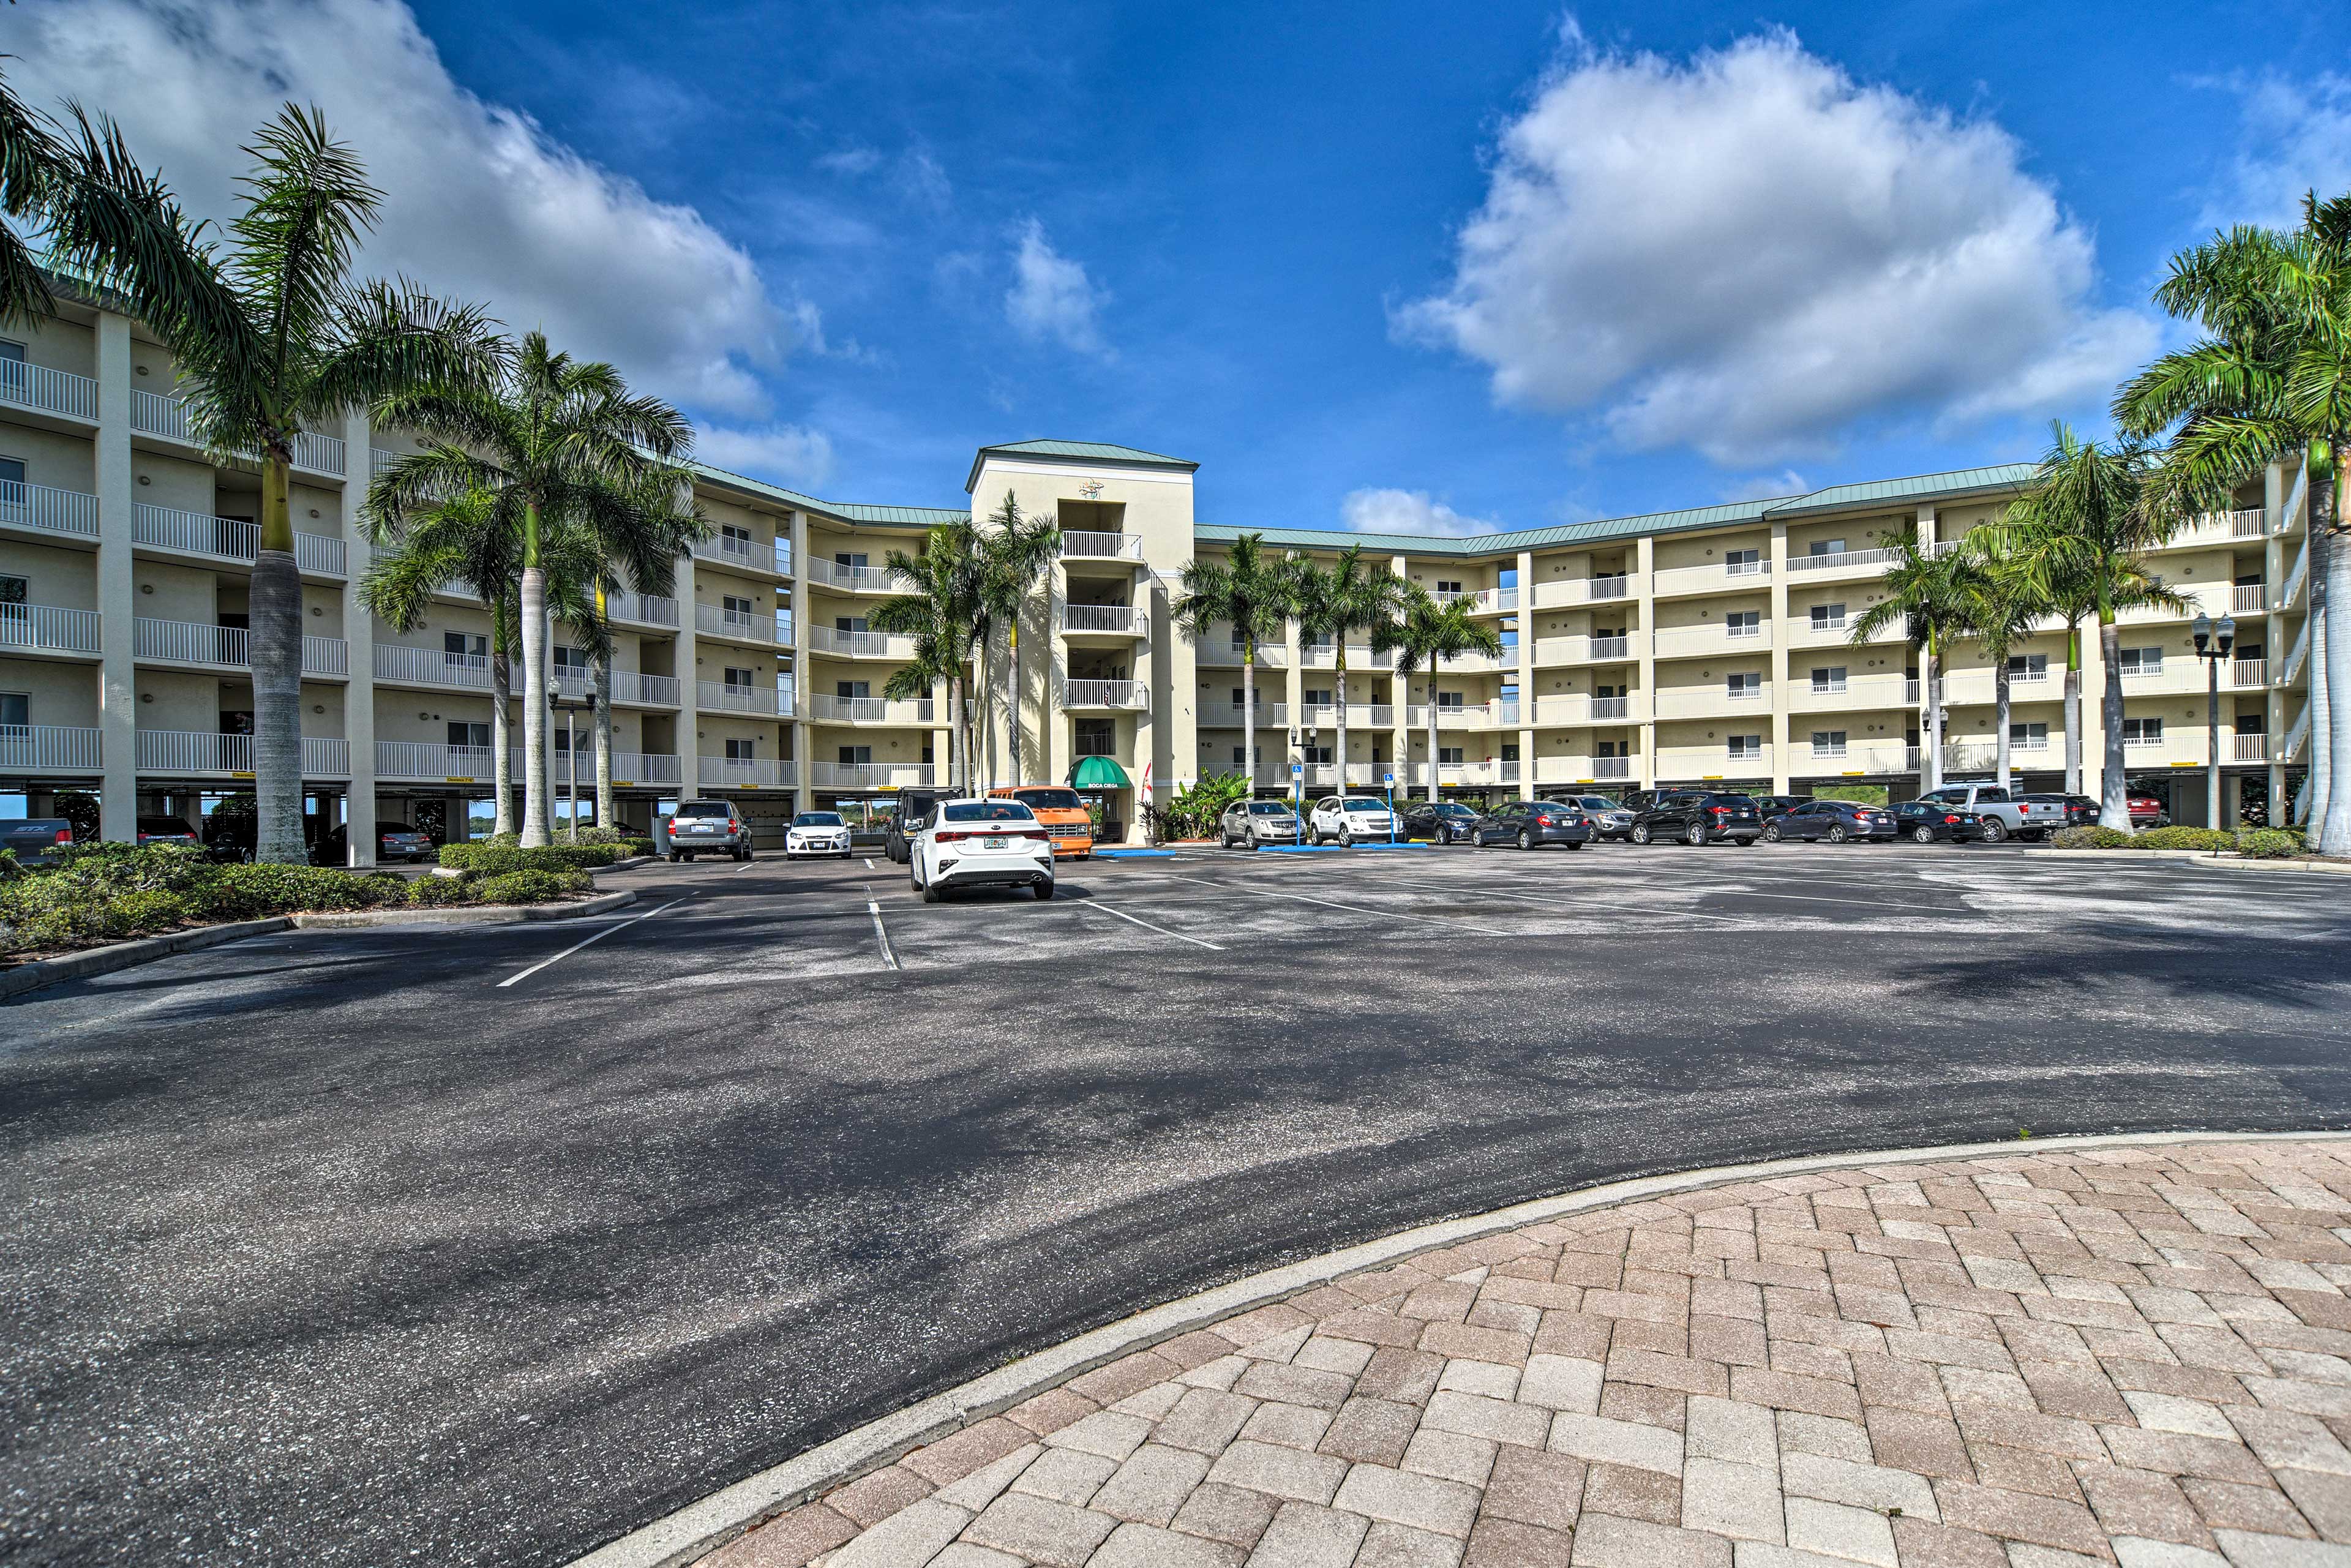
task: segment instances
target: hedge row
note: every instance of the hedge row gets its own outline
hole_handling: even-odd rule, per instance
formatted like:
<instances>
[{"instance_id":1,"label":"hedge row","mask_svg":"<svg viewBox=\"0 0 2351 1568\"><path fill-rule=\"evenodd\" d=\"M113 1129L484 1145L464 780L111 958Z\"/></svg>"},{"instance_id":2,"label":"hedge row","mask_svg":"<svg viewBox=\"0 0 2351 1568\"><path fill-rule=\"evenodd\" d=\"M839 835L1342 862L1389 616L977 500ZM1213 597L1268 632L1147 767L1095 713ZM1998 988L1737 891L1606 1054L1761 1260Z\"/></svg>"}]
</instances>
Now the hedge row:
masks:
<instances>
[{"instance_id":1,"label":"hedge row","mask_svg":"<svg viewBox=\"0 0 2351 1568\"><path fill-rule=\"evenodd\" d=\"M2235 831L2189 827L2171 827L2134 833L2096 826L2061 829L2050 840L2055 847L2072 849L2185 850L2213 852L2232 851L2249 858L2264 859L2285 858L2303 852L2304 846L2302 836L2284 831L2249 828Z\"/></svg>"},{"instance_id":2,"label":"hedge row","mask_svg":"<svg viewBox=\"0 0 2351 1568\"><path fill-rule=\"evenodd\" d=\"M622 843L569 845L559 844L527 849L489 843L454 843L442 846L439 852L439 863L448 869L475 872L492 876L524 871L554 872L591 869L605 866L628 857L628 847Z\"/></svg>"},{"instance_id":3,"label":"hedge row","mask_svg":"<svg viewBox=\"0 0 2351 1568\"><path fill-rule=\"evenodd\" d=\"M124 940L186 926L296 914L376 908L400 904L527 904L591 889L585 871L530 869L495 876L407 880L387 871L360 876L329 868L272 864L215 864L186 847L97 843L62 851L56 865L0 883L0 953L72 948Z\"/></svg>"}]
</instances>

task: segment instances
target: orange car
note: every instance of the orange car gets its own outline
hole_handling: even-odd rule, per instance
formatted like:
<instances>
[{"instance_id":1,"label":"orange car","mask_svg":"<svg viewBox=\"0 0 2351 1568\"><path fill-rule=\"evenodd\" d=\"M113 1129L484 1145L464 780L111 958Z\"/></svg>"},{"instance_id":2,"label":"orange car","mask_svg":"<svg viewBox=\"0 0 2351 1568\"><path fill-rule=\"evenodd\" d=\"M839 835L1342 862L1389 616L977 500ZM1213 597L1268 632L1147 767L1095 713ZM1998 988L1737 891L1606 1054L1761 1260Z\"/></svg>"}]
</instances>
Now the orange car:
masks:
<instances>
[{"instance_id":1,"label":"orange car","mask_svg":"<svg viewBox=\"0 0 2351 1568\"><path fill-rule=\"evenodd\" d=\"M1047 785L1025 785L991 789L991 797L1014 799L1028 806L1041 823L1045 825L1053 843L1056 859L1090 859L1093 849L1092 817L1089 808L1076 791L1066 787Z\"/></svg>"}]
</instances>

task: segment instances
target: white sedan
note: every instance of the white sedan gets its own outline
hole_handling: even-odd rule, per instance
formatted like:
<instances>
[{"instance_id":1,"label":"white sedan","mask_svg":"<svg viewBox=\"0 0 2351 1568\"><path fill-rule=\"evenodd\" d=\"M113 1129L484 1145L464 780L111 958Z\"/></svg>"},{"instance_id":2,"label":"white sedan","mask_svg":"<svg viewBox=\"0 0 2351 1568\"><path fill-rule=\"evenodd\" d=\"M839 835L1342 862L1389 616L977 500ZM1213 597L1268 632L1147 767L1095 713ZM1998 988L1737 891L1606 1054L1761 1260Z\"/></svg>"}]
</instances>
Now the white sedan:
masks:
<instances>
[{"instance_id":1,"label":"white sedan","mask_svg":"<svg viewBox=\"0 0 2351 1568\"><path fill-rule=\"evenodd\" d=\"M1038 900L1050 900L1054 892L1054 851L1050 834L1028 806L1015 800L967 798L940 800L909 840L910 882L926 903L937 903L945 892L962 887L993 886L1028 888Z\"/></svg>"},{"instance_id":2,"label":"white sedan","mask_svg":"<svg viewBox=\"0 0 2351 1568\"><path fill-rule=\"evenodd\" d=\"M1402 836L1401 824L1384 800L1367 797L1328 797L1315 803L1309 817L1308 837L1317 844L1335 840L1345 846L1365 841L1387 841Z\"/></svg>"},{"instance_id":3,"label":"white sedan","mask_svg":"<svg viewBox=\"0 0 2351 1568\"><path fill-rule=\"evenodd\" d=\"M814 810L797 813L787 831L786 858L827 855L849 858L852 852L851 829L840 812L829 810Z\"/></svg>"}]
</instances>

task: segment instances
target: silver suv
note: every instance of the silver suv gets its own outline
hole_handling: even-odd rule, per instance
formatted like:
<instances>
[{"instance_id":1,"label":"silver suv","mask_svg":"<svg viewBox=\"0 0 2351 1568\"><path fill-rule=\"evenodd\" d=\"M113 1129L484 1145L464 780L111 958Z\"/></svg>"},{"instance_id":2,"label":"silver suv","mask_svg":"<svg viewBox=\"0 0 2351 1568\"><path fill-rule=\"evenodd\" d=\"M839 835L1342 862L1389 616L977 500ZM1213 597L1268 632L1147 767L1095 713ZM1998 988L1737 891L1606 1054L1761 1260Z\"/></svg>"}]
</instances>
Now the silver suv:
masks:
<instances>
[{"instance_id":1,"label":"silver suv","mask_svg":"<svg viewBox=\"0 0 2351 1568\"><path fill-rule=\"evenodd\" d=\"M1297 816L1290 806L1272 800L1238 800L1228 808L1219 821L1219 841L1224 848L1245 847L1253 851L1264 843L1297 844L1302 841L1302 828Z\"/></svg>"},{"instance_id":2,"label":"silver suv","mask_svg":"<svg viewBox=\"0 0 2351 1568\"><path fill-rule=\"evenodd\" d=\"M726 852L734 861L747 862L754 858L752 830L732 802L722 800L681 801L667 824L670 862L693 861L701 852Z\"/></svg>"}]
</instances>

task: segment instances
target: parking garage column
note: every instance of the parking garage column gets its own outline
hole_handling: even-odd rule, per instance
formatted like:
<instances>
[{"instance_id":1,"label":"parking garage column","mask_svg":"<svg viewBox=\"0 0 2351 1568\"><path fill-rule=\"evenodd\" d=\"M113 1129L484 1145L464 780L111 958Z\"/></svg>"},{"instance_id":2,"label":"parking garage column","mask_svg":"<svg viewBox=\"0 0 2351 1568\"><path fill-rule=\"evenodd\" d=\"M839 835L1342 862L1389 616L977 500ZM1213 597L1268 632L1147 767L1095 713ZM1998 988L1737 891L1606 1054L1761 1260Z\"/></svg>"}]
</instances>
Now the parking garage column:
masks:
<instances>
[{"instance_id":1,"label":"parking garage column","mask_svg":"<svg viewBox=\"0 0 2351 1568\"><path fill-rule=\"evenodd\" d=\"M344 421L346 476L342 504L346 569L342 610L342 633L348 647L350 679L344 690L343 732L348 752L346 810L348 862L354 869L374 867L379 845L376 793L372 616L362 600L362 580L371 559L371 550L357 525L359 508L373 473L371 424L363 413L353 412ZM444 834L462 841L466 825L463 821L444 824Z\"/></svg>"},{"instance_id":2,"label":"parking garage column","mask_svg":"<svg viewBox=\"0 0 2351 1568\"><path fill-rule=\"evenodd\" d=\"M690 549L677 560L673 588L678 606L674 669L679 679L680 705L674 729L680 775L676 794L681 801L700 794L698 686L700 657L697 643L698 615L695 558ZM654 817L658 817L658 800L654 801Z\"/></svg>"},{"instance_id":3,"label":"parking garage column","mask_svg":"<svg viewBox=\"0 0 2351 1568\"><path fill-rule=\"evenodd\" d=\"M789 719L792 739L795 812L813 809L811 753L812 738L802 678L809 666L805 653L810 609L807 579L809 558L808 517L804 510L794 509L789 515L790 577L788 590L790 602L790 636L789 648L779 646L779 654L789 653L792 675L793 705Z\"/></svg>"},{"instance_id":4,"label":"parking garage column","mask_svg":"<svg viewBox=\"0 0 2351 1568\"><path fill-rule=\"evenodd\" d=\"M1303 645L1296 622L1285 622L1283 692L1288 721L1284 733L1285 744L1275 773L1285 789L1289 782L1288 767L1292 760L1304 761L1303 737L1309 720L1302 703L1304 686ZM1345 758L1337 758L1335 791L1345 790ZM1304 777L1311 779L1311 769ZM1260 784L1264 781L1260 768Z\"/></svg>"},{"instance_id":5,"label":"parking garage column","mask_svg":"<svg viewBox=\"0 0 2351 1568\"><path fill-rule=\"evenodd\" d=\"M1518 651L1518 689L1520 693L1520 723L1518 736L1520 775L1519 794L1532 796L1536 780L1536 712L1533 620L1534 570L1531 551L1521 549L1517 558L1518 597L1517 625Z\"/></svg>"},{"instance_id":6,"label":"parking garage column","mask_svg":"<svg viewBox=\"0 0 2351 1568\"><path fill-rule=\"evenodd\" d=\"M2267 734L2268 822L2273 826L2291 820L2286 802L2283 745L2288 727L2286 691L2277 678L2283 674L2293 641L2286 636L2283 609L2271 619L2265 630L2266 675L2263 700ZM2267 465L2263 478L2264 582L2282 585L2288 560L2281 535L2288 479L2283 462Z\"/></svg>"},{"instance_id":7,"label":"parking garage column","mask_svg":"<svg viewBox=\"0 0 2351 1568\"><path fill-rule=\"evenodd\" d=\"M129 404L131 383L131 320L120 315L100 311L96 321L96 369L100 388L99 422L94 455L99 528L97 569L101 641L99 709L101 779L100 835L110 841L135 841L137 812L137 688L134 634L137 604L133 540L134 483Z\"/></svg>"},{"instance_id":8,"label":"parking garage column","mask_svg":"<svg viewBox=\"0 0 2351 1568\"><path fill-rule=\"evenodd\" d=\"M1919 698L1913 716L1917 724L1920 737L1920 761L1915 784L1910 792L1914 795L1923 792L1928 777L1939 776L1940 768L1929 770L1925 748L1928 744L1942 745L1945 738L1941 732L1941 714L1934 715L1935 722L1929 724L1927 707L1930 689L1926 678L1928 672L1923 663L1920 666ZM1917 509L1914 529L1916 541L1921 549L1930 550L1937 541L1937 513L1932 506L1922 506ZM2085 719L2089 708L2085 685ZM2085 752L2089 748L2085 735Z\"/></svg>"},{"instance_id":9,"label":"parking garage column","mask_svg":"<svg viewBox=\"0 0 2351 1568\"><path fill-rule=\"evenodd\" d=\"M1145 842L1144 805L1149 798L1144 793L1143 775L1155 755L1155 711L1149 695L1156 690L1163 623L1155 613L1155 577L1147 564L1136 564L1129 601L1142 617L1144 635L1136 641L1130 673L1134 690L1144 695L1142 703L1134 709L1134 736L1130 768L1134 805L1127 829L1126 841L1134 845Z\"/></svg>"},{"instance_id":10,"label":"parking garage column","mask_svg":"<svg viewBox=\"0 0 2351 1568\"><path fill-rule=\"evenodd\" d=\"M1792 792L1790 760L1791 737L1789 679L1787 548L1787 526L1782 520L1771 524L1769 567L1770 609L1768 618L1771 630L1767 678L1771 693L1772 793L1784 795Z\"/></svg>"},{"instance_id":11,"label":"parking garage column","mask_svg":"<svg viewBox=\"0 0 2351 1568\"><path fill-rule=\"evenodd\" d=\"M1407 799L1426 782L1426 775L1412 767L1410 747L1414 728L1409 723L1408 683L1399 675L1390 681L1392 717L1389 753L1395 761L1388 765L1395 771ZM1407 557L1399 554L1391 558L1390 570L1399 580L1409 582L1410 575Z\"/></svg>"},{"instance_id":12,"label":"parking garage column","mask_svg":"<svg viewBox=\"0 0 2351 1568\"><path fill-rule=\"evenodd\" d=\"M1655 654L1654 537L1645 534L1636 539L1635 563L1639 590L1636 597L1638 625L1626 627L1637 653L1637 684L1644 699L1637 732L1639 753L1638 777L1641 789L1656 788Z\"/></svg>"}]
</instances>

